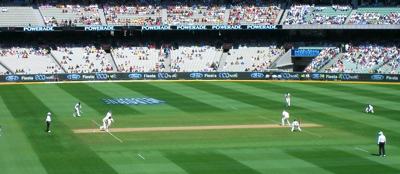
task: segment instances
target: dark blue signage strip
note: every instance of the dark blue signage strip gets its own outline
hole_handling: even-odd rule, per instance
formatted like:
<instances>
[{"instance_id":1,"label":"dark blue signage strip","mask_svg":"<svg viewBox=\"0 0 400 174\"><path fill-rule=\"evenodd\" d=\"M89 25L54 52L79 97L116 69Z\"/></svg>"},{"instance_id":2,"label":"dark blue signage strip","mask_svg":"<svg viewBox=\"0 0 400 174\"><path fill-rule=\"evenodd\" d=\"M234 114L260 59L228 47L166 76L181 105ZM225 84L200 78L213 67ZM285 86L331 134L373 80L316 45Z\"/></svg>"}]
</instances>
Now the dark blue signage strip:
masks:
<instances>
[{"instance_id":1,"label":"dark blue signage strip","mask_svg":"<svg viewBox=\"0 0 400 174\"><path fill-rule=\"evenodd\" d=\"M344 73L300 73L278 72L203 72L181 73L172 73L163 72L159 73L102 73L80 74L56 74L52 75L46 74L22 75L0 75L0 82L36 82L67 81L85 81L108 80L308 80L331 81L377 81L400 82L400 75L382 74L366 74Z\"/></svg>"}]
</instances>

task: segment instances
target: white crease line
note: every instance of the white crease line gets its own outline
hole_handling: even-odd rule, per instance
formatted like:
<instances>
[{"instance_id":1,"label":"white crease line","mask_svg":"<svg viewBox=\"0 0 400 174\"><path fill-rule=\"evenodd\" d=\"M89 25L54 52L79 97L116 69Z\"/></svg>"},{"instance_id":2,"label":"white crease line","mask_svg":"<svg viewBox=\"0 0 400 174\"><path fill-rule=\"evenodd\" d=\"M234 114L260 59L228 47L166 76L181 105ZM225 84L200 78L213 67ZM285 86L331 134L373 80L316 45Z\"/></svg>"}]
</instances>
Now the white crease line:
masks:
<instances>
[{"instance_id":1,"label":"white crease line","mask_svg":"<svg viewBox=\"0 0 400 174\"><path fill-rule=\"evenodd\" d=\"M121 139L114 135L110 132L104 131L106 132L116 139L117 140L122 143L124 142L121 140ZM98 126L100 126L96 121L92 120L90 120Z\"/></svg>"},{"instance_id":2,"label":"white crease line","mask_svg":"<svg viewBox=\"0 0 400 174\"><path fill-rule=\"evenodd\" d=\"M140 154L137 155L144 160L146 159Z\"/></svg>"}]
</instances>

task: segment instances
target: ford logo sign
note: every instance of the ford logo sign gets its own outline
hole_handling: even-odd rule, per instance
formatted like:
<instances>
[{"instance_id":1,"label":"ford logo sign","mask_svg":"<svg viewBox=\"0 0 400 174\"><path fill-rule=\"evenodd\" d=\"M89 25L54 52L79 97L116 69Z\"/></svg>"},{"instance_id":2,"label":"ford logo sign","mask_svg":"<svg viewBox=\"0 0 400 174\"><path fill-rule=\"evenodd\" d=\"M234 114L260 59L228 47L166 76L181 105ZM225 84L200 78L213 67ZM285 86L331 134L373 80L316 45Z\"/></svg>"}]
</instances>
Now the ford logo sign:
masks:
<instances>
[{"instance_id":1,"label":"ford logo sign","mask_svg":"<svg viewBox=\"0 0 400 174\"><path fill-rule=\"evenodd\" d=\"M35 75L34 78L36 81L45 81L46 80L46 76L44 75Z\"/></svg>"},{"instance_id":2,"label":"ford logo sign","mask_svg":"<svg viewBox=\"0 0 400 174\"><path fill-rule=\"evenodd\" d=\"M312 74L311 77L313 79L320 79L321 75L319 74Z\"/></svg>"},{"instance_id":3,"label":"ford logo sign","mask_svg":"<svg viewBox=\"0 0 400 174\"><path fill-rule=\"evenodd\" d=\"M190 78L196 79L200 79L203 78L203 74L201 73L191 73L189 74Z\"/></svg>"},{"instance_id":4,"label":"ford logo sign","mask_svg":"<svg viewBox=\"0 0 400 174\"><path fill-rule=\"evenodd\" d=\"M101 73L97 73L95 74L96 78L96 79L101 80L107 80L109 76L107 75L109 74Z\"/></svg>"},{"instance_id":5,"label":"ford logo sign","mask_svg":"<svg viewBox=\"0 0 400 174\"><path fill-rule=\"evenodd\" d=\"M134 74L130 74L129 73L128 78L133 79L139 79L143 77L143 75L138 73L132 73Z\"/></svg>"},{"instance_id":6,"label":"ford logo sign","mask_svg":"<svg viewBox=\"0 0 400 174\"><path fill-rule=\"evenodd\" d=\"M252 73L251 72L250 77L254 79L264 78L264 74L262 73Z\"/></svg>"},{"instance_id":7,"label":"ford logo sign","mask_svg":"<svg viewBox=\"0 0 400 174\"><path fill-rule=\"evenodd\" d=\"M230 78L230 74L228 73L220 73L219 72L218 77L222 79L226 79Z\"/></svg>"},{"instance_id":8,"label":"ford logo sign","mask_svg":"<svg viewBox=\"0 0 400 174\"><path fill-rule=\"evenodd\" d=\"M19 81L20 77L19 79L19 76L16 76L12 75L10 76L6 76L5 79L7 81Z\"/></svg>"},{"instance_id":9,"label":"ford logo sign","mask_svg":"<svg viewBox=\"0 0 400 174\"><path fill-rule=\"evenodd\" d=\"M66 76L68 77L67 78L70 80L78 80L82 77L78 74L70 74Z\"/></svg>"},{"instance_id":10,"label":"ford logo sign","mask_svg":"<svg viewBox=\"0 0 400 174\"><path fill-rule=\"evenodd\" d=\"M377 80L375 81L383 80L384 79L384 75L376 74L371 76L371 80Z\"/></svg>"}]
</instances>

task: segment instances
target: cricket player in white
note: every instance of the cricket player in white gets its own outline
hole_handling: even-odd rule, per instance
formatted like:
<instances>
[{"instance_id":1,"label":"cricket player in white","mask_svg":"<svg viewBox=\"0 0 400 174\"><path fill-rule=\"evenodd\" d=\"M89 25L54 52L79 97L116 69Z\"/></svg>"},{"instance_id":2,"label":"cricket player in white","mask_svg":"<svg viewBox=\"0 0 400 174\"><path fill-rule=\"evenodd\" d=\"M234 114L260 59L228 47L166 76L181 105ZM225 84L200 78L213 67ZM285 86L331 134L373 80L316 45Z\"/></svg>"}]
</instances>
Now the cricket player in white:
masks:
<instances>
[{"instance_id":1,"label":"cricket player in white","mask_svg":"<svg viewBox=\"0 0 400 174\"><path fill-rule=\"evenodd\" d=\"M291 97L290 93L286 93L284 96L286 104L285 106L288 107L292 106L291 105Z\"/></svg>"},{"instance_id":2,"label":"cricket player in white","mask_svg":"<svg viewBox=\"0 0 400 174\"><path fill-rule=\"evenodd\" d=\"M110 111L108 112L107 113L105 117L104 117L102 121L103 121L103 126L100 127L100 130L103 131L107 131L107 132L109 131L109 127L110 127L112 122L114 121L112 117L112 112Z\"/></svg>"},{"instance_id":3,"label":"cricket player in white","mask_svg":"<svg viewBox=\"0 0 400 174\"><path fill-rule=\"evenodd\" d=\"M45 120L46 124L46 132L50 133L51 132L50 128L51 120L52 122L51 118L51 114L52 113L48 112Z\"/></svg>"},{"instance_id":4,"label":"cricket player in white","mask_svg":"<svg viewBox=\"0 0 400 174\"><path fill-rule=\"evenodd\" d=\"M382 131L379 131L378 134L378 140L377 142L379 149L378 155L384 157L386 156L385 151L386 138Z\"/></svg>"},{"instance_id":5,"label":"cricket player in white","mask_svg":"<svg viewBox=\"0 0 400 174\"><path fill-rule=\"evenodd\" d=\"M282 126L286 125L285 124L285 120L290 127L289 117L289 114L285 109L282 113Z\"/></svg>"},{"instance_id":6,"label":"cricket player in white","mask_svg":"<svg viewBox=\"0 0 400 174\"><path fill-rule=\"evenodd\" d=\"M74 108L75 112L73 114L74 117L78 116L79 118L81 115L81 105L79 101L75 106Z\"/></svg>"},{"instance_id":7,"label":"cricket player in white","mask_svg":"<svg viewBox=\"0 0 400 174\"><path fill-rule=\"evenodd\" d=\"M366 113L372 113L373 115L374 111L374 107L370 104L368 104L365 110Z\"/></svg>"},{"instance_id":8,"label":"cricket player in white","mask_svg":"<svg viewBox=\"0 0 400 174\"><path fill-rule=\"evenodd\" d=\"M291 130L292 132L296 130L299 131L301 131L300 124L298 120L297 122L296 118L292 123L292 127Z\"/></svg>"}]
</instances>

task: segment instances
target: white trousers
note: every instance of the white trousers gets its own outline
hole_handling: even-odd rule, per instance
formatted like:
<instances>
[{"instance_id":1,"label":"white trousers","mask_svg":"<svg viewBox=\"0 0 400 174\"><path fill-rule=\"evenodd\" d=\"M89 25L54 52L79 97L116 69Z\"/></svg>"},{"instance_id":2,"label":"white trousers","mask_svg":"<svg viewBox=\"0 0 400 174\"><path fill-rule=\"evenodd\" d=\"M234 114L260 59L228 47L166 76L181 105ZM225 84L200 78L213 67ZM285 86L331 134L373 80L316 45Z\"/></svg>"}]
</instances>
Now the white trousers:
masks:
<instances>
[{"instance_id":1,"label":"white trousers","mask_svg":"<svg viewBox=\"0 0 400 174\"><path fill-rule=\"evenodd\" d=\"M293 125L291 129L292 132L296 130L301 131L301 130L300 126L295 126Z\"/></svg>"},{"instance_id":2,"label":"white trousers","mask_svg":"<svg viewBox=\"0 0 400 174\"><path fill-rule=\"evenodd\" d=\"M282 122L282 126L286 125L285 124L285 120L290 127L290 125L289 118L287 117L282 117L282 121L281 119Z\"/></svg>"}]
</instances>

